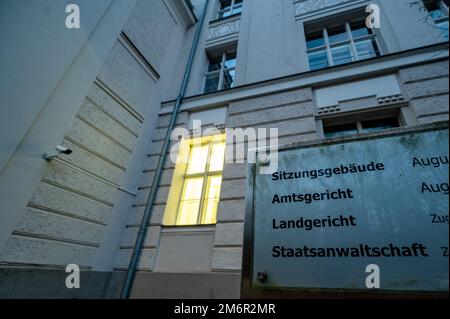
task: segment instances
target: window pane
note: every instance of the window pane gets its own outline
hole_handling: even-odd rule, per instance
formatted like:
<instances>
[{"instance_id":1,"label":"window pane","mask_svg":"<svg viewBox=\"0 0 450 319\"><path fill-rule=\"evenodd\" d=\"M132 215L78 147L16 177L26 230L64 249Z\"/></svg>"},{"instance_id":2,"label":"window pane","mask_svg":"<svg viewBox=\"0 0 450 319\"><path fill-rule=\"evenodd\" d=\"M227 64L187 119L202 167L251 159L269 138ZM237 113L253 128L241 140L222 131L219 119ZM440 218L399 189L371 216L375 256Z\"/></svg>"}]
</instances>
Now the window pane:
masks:
<instances>
[{"instance_id":1,"label":"window pane","mask_svg":"<svg viewBox=\"0 0 450 319\"><path fill-rule=\"evenodd\" d=\"M227 54L226 56L225 67L228 68L234 68L236 65L236 54Z\"/></svg>"},{"instance_id":2,"label":"window pane","mask_svg":"<svg viewBox=\"0 0 450 319\"><path fill-rule=\"evenodd\" d=\"M221 0L220 3L220 9L223 9L231 7L231 2L233 1L229 0Z\"/></svg>"},{"instance_id":3,"label":"window pane","mask_svg":"<svg viewBox=\"0 0 450 319\"><path fill-rule=\"evenodd\" d=\"M229 16L233 15L233 10L232 12L231 8L229 9L228 10L224 12L223 16L224 18Z\"/></svg>"},{"instance_id":4,"label":"window pane","mask_svg":"<svg viewBox=\"0 0 450 319\"><path fill-rule=\"evenodd\" d=\"M206 168L207 158L209 149L209 145L204 145L200 146L196 146L192 147L187 170L186 174L192 174L201 173L205 172Z\"/></svg>"},{"instance_id":5,"label":"window pane","mask_svg":"<svg viewBox=\"0 0 450 319\"><path fill-rule=\"evenodd\" d=\"M365 21L361 21L359 22L355 22L350 25L352 31L352 35L355 39L356 38L364 36L367 36L372 34L372 30L368 29L365 24Z\"/></svg>"},{"instance_id":6,"label":"window pane","mask_svg":"<svg viewBox=\"0 0 450 319\"><path fill-rule=\"evenodd\" d=\"M242 12L242 5L240 4L238 5L236 5L233 7L232 14L237 14Z\"/></svg>"},{"instance_id":7,"label":"window pane","mask_svg":"<svg viewBox=\"0 0 450 319\"><path fill-rule=\"evenodd\" d=\"M338 125L334 126L324 127L324 134L326 138L330 138L334 137L345 136L356 134L358 133L356 125L356 123L350 123L348 124Z\"/></svg>"},{"instance_id":8,"label":"window pane","mask_svg":"<svg viewBox=\"0 0 450 319\"><path fill-rule=\"evenodd\" d=\"M219 19L227 17L231 15L232 14L231 7L228 8L223 10L220 10L218 16Z\"/></svg>"},{"instance_id":9,"label":"window pane","mask_svg":"<svg viewBox=\"0 0 450 319\"><path fill-rule=\"evenodd\" d=\"M370 39L370 40L356 42L355 44L358 55L358 58L361 60L379 56L379 51L376 43L374 39Z\"/></svg>"},{"instance_id":10,"label":"window pane","mask_svg":"<svg viewBox=\"0 0 450 319\"><path fill-rule=\"evenodd\" d=\"M364 121L362 123L364 133L365 132L375 132L380 131L391 128L399 127L399 123L396 117L393 118L377 119L378 120Z\"/></svg>"},{"instance_id":11,"label":"window pane","mask_svg":"<svg viewBox=\"0 0 450 319\"><path fill-rule=\"evenodd\" d=\"M438 2L440 1L436 0L425 0L424 3L426 8L430 15L433 20L439 19L445 16L445 14L441 8Z\"/></svg>"},{"instance_id":12,"label":"window pane","mask_svg":"<svg viewBox=\"0 0 450 319\"><path fill-rule=\"evenodd\" d=\"M179 209L178 216L177 225L194 225L198 223L198 216L202 191L203 183L203 178L191 178L185 180L182 196Z\"/></svg>"},{"instance_id":13,"label":"window pane","mask_svg":"<svg viewBox=\"0 0 450 319\"><path fill-rule=\"evenodd\" d=\"M209 171L211 172L218 171L222 171L224 163L225 148L225 144L223 143L218 143L212 145L211 157L209 167Z\"/></svg>"},{"instance_id":14,"label":"window pane","mask_svg":"<svg viewBox=\"0 0 450 319\"><path fill-rule=\"evenodd\" d=\"M217 91L218 89L219 84L220 74L216 74L212 75L208 75L206 78L205 84L204 93L213 92Z\"/></svg>"},{"instance_id":15,"label":"window pane","mask_svg":"<svg viewBox=\"0 0 450 319\"><path fill-rule=\"evenodd\" d=\"M313 53L309 54L309 62L310 70L316 70L328 67L329 65L326 51L319 51L321 52Z\"/></svg>"},{"instance_id":16,"label":"window pane","mask_svg":"<svg viewBox=\"0 0 450 319\"><path fill-rule=\"evenodd\" d=\"M327 28L329 40L330 44L341 42L349 39L344 25L342 26L336 27L328 29Z\"/></svg>"},{"instance_id":17,"label":"window pane","mask_svg":"<svg viewBox=\"0 0 450 319\"><path fill-rule=\"evenodd\" d=\"M220 70L221 66L221 59L211 59L208 68L208 72L212 72L215 71Z\"/></svg>"},{"instance_id":18,"label":"window pane","mask_svg":"<svg viewBox=\"0 0 450 319\"><path fill-rule=\"evenodd\" d=\"M429 12L430 15L433 20L435 20L445 17L445 13L440 9L436 9L438 10L433 10Z\"/></svg>"},{"instance_id":19,"label":"window pane","mask_svg":"<svg viewBox=\"0 0 450 319\"><path fill-rule=\"evenodd\" d=\"M223 88L226 89L233 87L234 85L235 72L234 70L230 71L226 70L225 72L224 70L224 79Z\"/></svg>"},{"instance_id":20,"label":"window pane","mask_svg":"<svg viewBox=\"0 0 450 319\"><path fill-rule=\"evenodd\" d=\"M192 201L184 201L180 203L180 206L178 218L177 225L196 225L198 222L198 212L200 205L200 200L194 200Z\"/></svg>"},{"instance_id":21,"label":"window pane","mask_svg":"<svg viewBox=\"0 0 450 319\"><path fill-rule=\"evenodd\" d=\"M441 22L440 23L436 23L436 25L438 29L446 40L449 40L449 20Z\"/></svg>"},{"instance_id":22,"label":"window pane","mask_svg":"<svg viewBox=\"0 0 450 319\"><path fill-rule=\"evenodd\" d=\"M206 195L204 203L203 211L202 224L215 224L217 219L217 209L220 197L220 194L222 178L221 176L213 176L208 178L208 182L206 191Z\"/></svg>"},{"instance_id":23,"label":"window pane","mask_svg":"<svg viewBox=\"0 0 450 319\"><path fill-rule=\"evenodd\" d=\"M307 41L307 48L310 49L321 47L325 45L325 43L322 30L319 32L318 32L307 35L306 39Z\"/></svg>"},{"instance_id":24,"label":"window pane","mask_svg":"<svg viewBox=\"0 0 450 319\"><path fill-rule=\"evenodd\" d=\"M353 61L353 58L349 44L345 46L342 46L334 48L332 48L332 53L333 61L335 65L339 65L349 63Z\"/></svg>"}]
</instances>

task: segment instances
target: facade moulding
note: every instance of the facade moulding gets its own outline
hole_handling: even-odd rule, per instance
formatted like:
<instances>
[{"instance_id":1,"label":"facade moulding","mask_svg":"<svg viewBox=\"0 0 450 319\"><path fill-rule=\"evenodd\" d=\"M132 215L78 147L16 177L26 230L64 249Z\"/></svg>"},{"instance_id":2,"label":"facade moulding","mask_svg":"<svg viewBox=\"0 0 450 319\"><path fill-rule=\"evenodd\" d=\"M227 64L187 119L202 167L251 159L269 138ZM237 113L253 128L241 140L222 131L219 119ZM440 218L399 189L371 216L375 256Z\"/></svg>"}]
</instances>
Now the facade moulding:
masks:
<instances>
[{"instance_id":1,"label":"facade moulding","mask_svg":"<svg viewBox=\"0 0 450 319\"><path fill-rule=\"evenodd\" d=\"M198 21L193 11L193 7L189 0L163 0L163 2L169 11L172 16L176 21L180 21L184 27L186 29L194 25Z\"/></svg>"},{"instance_id":2,"label":"facade moulding","mask_svg":"<svg viewBox=\"0 0 450 319\"><path fill-rule=\"evenodd\" d=\"M294 0L295 14L295 18L296 20L308 18L315 15L320 14L327 12L334 11L350 7L353 7L367 2L367 0L360 0L356 1L352 0Z\"/></svg>"},{"instance_id":3,"label":"facade moulding","mask_svg":"<svg viewBox=\"0 0 450 319\"><path fill-rule=\"evenodd\" d=\"M180 111L192 111L225 106L234 101L283 92L306 87L312 87L317 88L325 86L350 82L383 75L392 74L403 68L448 60L448 43L441 43L441 44L429 46L391 54L367 60L355 62L344 65L328 68L316 71L312 71L245 85L208 94L204 94L185 98L183 102L183 106ZM159 115L171 114L174 101L167 101L163 103Z\"/></svg>"},{"instance_id":4,"label":"facade moulding","mask_svg":"<svg viewBox=\"0 0 450 319\"><path fill-rule=\"evenodd\" d=\"M239 34L240 20L240 13L225 19L216 20L209 24L209 35L206 41L206 49L219 46L225 45L231 42L237 42Z\"/></svg>"}]
</instances>

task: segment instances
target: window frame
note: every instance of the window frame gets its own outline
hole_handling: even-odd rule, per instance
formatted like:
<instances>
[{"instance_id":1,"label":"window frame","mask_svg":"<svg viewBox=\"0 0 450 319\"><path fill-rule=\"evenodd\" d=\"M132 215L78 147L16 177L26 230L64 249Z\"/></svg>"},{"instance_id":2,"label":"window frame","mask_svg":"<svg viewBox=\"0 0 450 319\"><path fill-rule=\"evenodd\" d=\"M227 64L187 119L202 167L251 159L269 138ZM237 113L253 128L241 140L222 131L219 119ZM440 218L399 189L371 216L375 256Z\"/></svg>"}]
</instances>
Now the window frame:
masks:
<instances>
[{"instance_id":1,"label":"window frame","mask_svg":"<svg viewBox=\"0 0 450 319\"><path fill-rule=\"evenodd\" d=\"M229 88L225 88L224 86L225 80L224 82L226 72L236 72L236 62L233 67L227 68L226 65L227 60L227 56L234 55L232 54L236 55L235 51L231 53L223 52L221 56L220 69L212 71L207 71L205 74L205 78L203 88L203 93L210 93L220 91ZM206 85L209 77L213 76L215 75L219 75L219 80L216 91L206 91ZM233 80L233 84L230 88L234 87L235 81L235 76L234 74ZM211 63L211 59L208 64L208 69ZM237 56L234 60L237 62Z\"/></svg>"},{"instance_id":2,"label":"window frame","mask_svg":"<svg viewBox=\"0 0 450 319\"><path fill-rule=\"evenodd\" d=\"M397 126L393 126L392 128L401 127L402 123L398 116L383 116L363 118L350 120L340 123L325 125L322 126L323 136L326 139L341 137L348 136L353 136L356 134L368 134L374 131L368 131L362 123L366 122L396 119ZM346 125L354 125L356 133L332 136L327 136L326 129L337 126L344 126Z\"/></svg>"},{"instance_id":3,"label":"window frame","mask_svg":"<svg viewBox=\"0 0 450 319\"><path fill-rule=\"evenodd\" d=\"M333 67L337 65L344 65L352 62L366 60L367 58L364 59L360 58L357 48L357 43L368 41L373 41L376 45L375 51L376 53L376 57L381 56L381 48L379 42L377 38L377 34L373 31L367 35L356 37L353 35L353 31L351 27L351 23L355 23L358 21L345 21L344 25L345 29L345 33L348 39L334 43L330 43L330 38L328 32L329 27L325 25L321 30L324 44L320 46L312 48L307 48L308 64L310 71L324 69L325 67L313 69L311 68L310 57L312 54L316 54L325 51L327 58L327 67ZM333 49L346 46L350 48L351 61L346 63L339 63L337 64L333 57ZM308 33L305 29L305 38L307 44ZM342 25L336 25L341 27Z\"/></svg>"},{"instance_id":4,"label":"window frame","mask_svg":"<svg viewBox=\"0 0 450 319\"><path fill-rule=\"evenodd\" d=\"M432 10L431 12L428 8L427 3L432 1L423 0L423 5L429 16L433 21L435 25L435 26L439 28L439 25L446 22L449 23L449 17L450 13L449 10L449 6L442 0L436 0L436 3L440 9L440 10L443 14L443 16L439 18L434 18L431 14ZM449 28L445 29L447 30L440 30L440 32L445 33L446 31L446 36L444 33L443 35L448 41L449 33Z\"/></svg>"},{"instance_id":5,"label":"window frame","mask_svg":"<svg viewBox=\"0 0 450 319\"><path fill-rule=\"evenodd\" d=\"M241 3L236 4L236 0L230 0L231 2L230 6L228 6L223 9L221 9L221 5L223 1L224 0L219 0L217 14L217 19L224 19L234 15L239 14L242 12L243 5L243 1L239 2ZM229 11L231 13L230 14L226 16L224 16L224 13Z\"/></svg>"},{"instance_id":6,"label":"window frame","mask_svg":"<svg viewBox=\"0 0 450 319\"><path fill-rule=\"evenodd\" d=\"M215 223L203 223L204 215L204 210L207 199L206 194L208 187L208 182L210 177L222 177L225 161L225 157L224 155L222 169L210 172L209 169L211 164L211 160L213 145L218 144L223 144L225 147L225 136L225 134L202 138L198 142L194 137L187 141L189 144L189 157L185 172L182 176L183 180L181 189L178 200L178 203L176 207L175 226L179 227L188 226L196 226L215 225L217 222L217 211L216 209ZM182 206L182 199L186 184L187 179L194 179L196 178L201 178L203 179L201 194L199 200L200 202L197 213L197 223L185 225L179 223L180 217L180 210ZM208 144L208 152L204 171L199 173L187 173L190 162L190 156L194 147L200 147ZM219 203L220 201L220 190L219 192Z\"/></svg>"}]
</instances>

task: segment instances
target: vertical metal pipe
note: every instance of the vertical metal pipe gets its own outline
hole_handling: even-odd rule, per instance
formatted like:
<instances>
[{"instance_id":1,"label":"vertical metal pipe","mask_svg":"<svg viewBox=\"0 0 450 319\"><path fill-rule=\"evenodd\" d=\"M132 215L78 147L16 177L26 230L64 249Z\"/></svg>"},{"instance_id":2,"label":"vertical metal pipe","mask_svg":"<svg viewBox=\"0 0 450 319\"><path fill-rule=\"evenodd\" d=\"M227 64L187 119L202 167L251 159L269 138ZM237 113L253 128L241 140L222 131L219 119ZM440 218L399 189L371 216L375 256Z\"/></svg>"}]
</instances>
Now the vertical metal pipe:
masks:
<instances>
[{"instance_id":1,"label":"vertical metal pipe","mask_svg":"<svg viewBox=\"0 0 450 319\"><path fill-rule=\"evenodd\" d=\"M161 153L159 156L157 168L155 173L147 203L141 223L128 270L121 294L121 299L125 299L129 298L133 281L146 233L148 224L151 217L152 210L163 168L170 142L170 135L175 125L178 113L182 103L186 90L191 70L201 31L205 18L208 6L209 0L205 0L203 12L196 29L188 61L186 67L181 88L174 107L168 129L165 138Z\"/></svg>"}]
</instances>

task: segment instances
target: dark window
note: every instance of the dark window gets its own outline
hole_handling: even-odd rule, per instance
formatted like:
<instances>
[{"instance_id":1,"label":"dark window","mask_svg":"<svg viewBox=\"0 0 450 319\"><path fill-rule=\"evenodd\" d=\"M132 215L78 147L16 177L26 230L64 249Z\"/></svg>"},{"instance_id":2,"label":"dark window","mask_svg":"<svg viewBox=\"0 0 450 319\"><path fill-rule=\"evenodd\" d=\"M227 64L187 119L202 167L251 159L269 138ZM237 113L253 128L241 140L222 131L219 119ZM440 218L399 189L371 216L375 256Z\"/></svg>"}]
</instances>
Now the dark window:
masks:
<instances>
[{"instance_id":1,"label":"dark window","mask_svg":"<svg viewBox=\"0 0 450 319\"><path fill-rule=\"evenodd\" d=\"M320 47L324 47L325 45L324 39L323 32L321 29L320 31L313 33L307 35L307 47L308 49L312 49Z\"/></svg>"},{"instance_id":2,"label":"dark window","mask_svg":"<svg viewBox=\"0 0 450 319\"><path fill-rule=\"evenodd\" d=\"M242 0L220 0L219 10L218 15L218 19L223 18L236 14L240 13L242 10Z\"/></svg>"},{"instance_id":3,"label":"dark window","mask_svg":"<svg viewBox=\"0 0 450 319\"><path fill-rule=\"evenodd\" d=\"M324 134L326 138L329 138L343 136L353 135L358 133L356 123L350 123L348 124L338 125L334 126L324 127Z\"/></svg>"},{"instance_id":4,"label":"dark window","mask_svg":"<svg viewBox=\"0 0 450 319\"><path fill-rule=\"evenodd\" d=\"M364 19L359 21L357 21L350 23L350 26L352 33L353 38L356 39L361 37L365 37L373 34L373 30L368 28L367 27Z\"/></svg>"},{"instance_id":5,"label":"dark window","mask_svg":"<svg viewBox=\"0 0 450 319\"><path fill-rule=\"evenodd\" d=\"M310 32L306 26L306 39L309 64L310 70L322 69L331 66L346 64L354 61L363 60L375 57L380 56L380 52L376 37L372 30L367 28L364 20L354 20L330 27L325 25L321 30L316 28Z\"/></svg>"},{"instance_id":6,"label":"dark window","mask_svg":"<svg viewBox=\"0 0 450 319\"><path fill-rule=\"evenodd\" d=\"M218 74L210 74L212 75L207 75L206 78L205 84L204 93L214 92L218 90L219 86L220 75Z\"/></svg>"},{"instance_id":7,"label":"dark window","mask_svg":"<svg viewBox=\"0 0 450 319\"><path fill-rule=\"evenodd\" d=\"M236 53L223 53L221 57L215 58L210 59L208 69L205 80L204 93L214 92L219 90L231 88L234 86L235 79L236 59Z\"/></svg>"},{"instance_id":8,"label":"dark window","mask_svg":"<svg viewBox=\"0 0 450 319\"><path fill-rule=\"evenodd\" d=\"M441 33L446 40L450 39L449 38L449 0L423 0L424 5L429 15L434 22L437 28Z\"/></svg>"},{"instance_id":9,"label":"dark window","mask_svg":"<svg viewBox=\"0 0 450 319\"><path fill-rule=\"evenodd\" d=\"M325 138L330 138L342 136L347 136L356 134L361 133L365 133L376 132L400 126L397 117L391 117L387 118L383 118L363 121L359 121L349 122L344 124L334 125L332 124L324 126L324 134Z\"/></svg>"},{"instance_id":10,"label":"dark window","mask_svg":"<svg viewBox=\"0 0 450 319\"><path fill-rule=\"evenodd\" d=\"M330 28L326 28L328 35L329 42L330 44L339 43L344 41L349 40L349 35L348 35L344 24L339 26Z\"/></svg>"},{"instance_id":11,"label":"dark window","mask_svg":"<svg viewBox=\"0 0 450 319\"><path fill-rule=\"evenodd\" d=\"M215 71L220 70L221 66L221 58L215 58L217 59L212 59L209 61L208 72L212 72Z\"/></svg>"},{"instance_id":12,"label":"dark window","mask_svg":"<svg viewBox=\"0 0 450 319\"><path fill-rule=\"evenodd\" d=\"M393 117L395 118L375 119L377 120L362 121L362 126L363 132L373 132L380 131L392 128L399 127L399 123L397 118Z\"/></svg>"}]
</instances>

